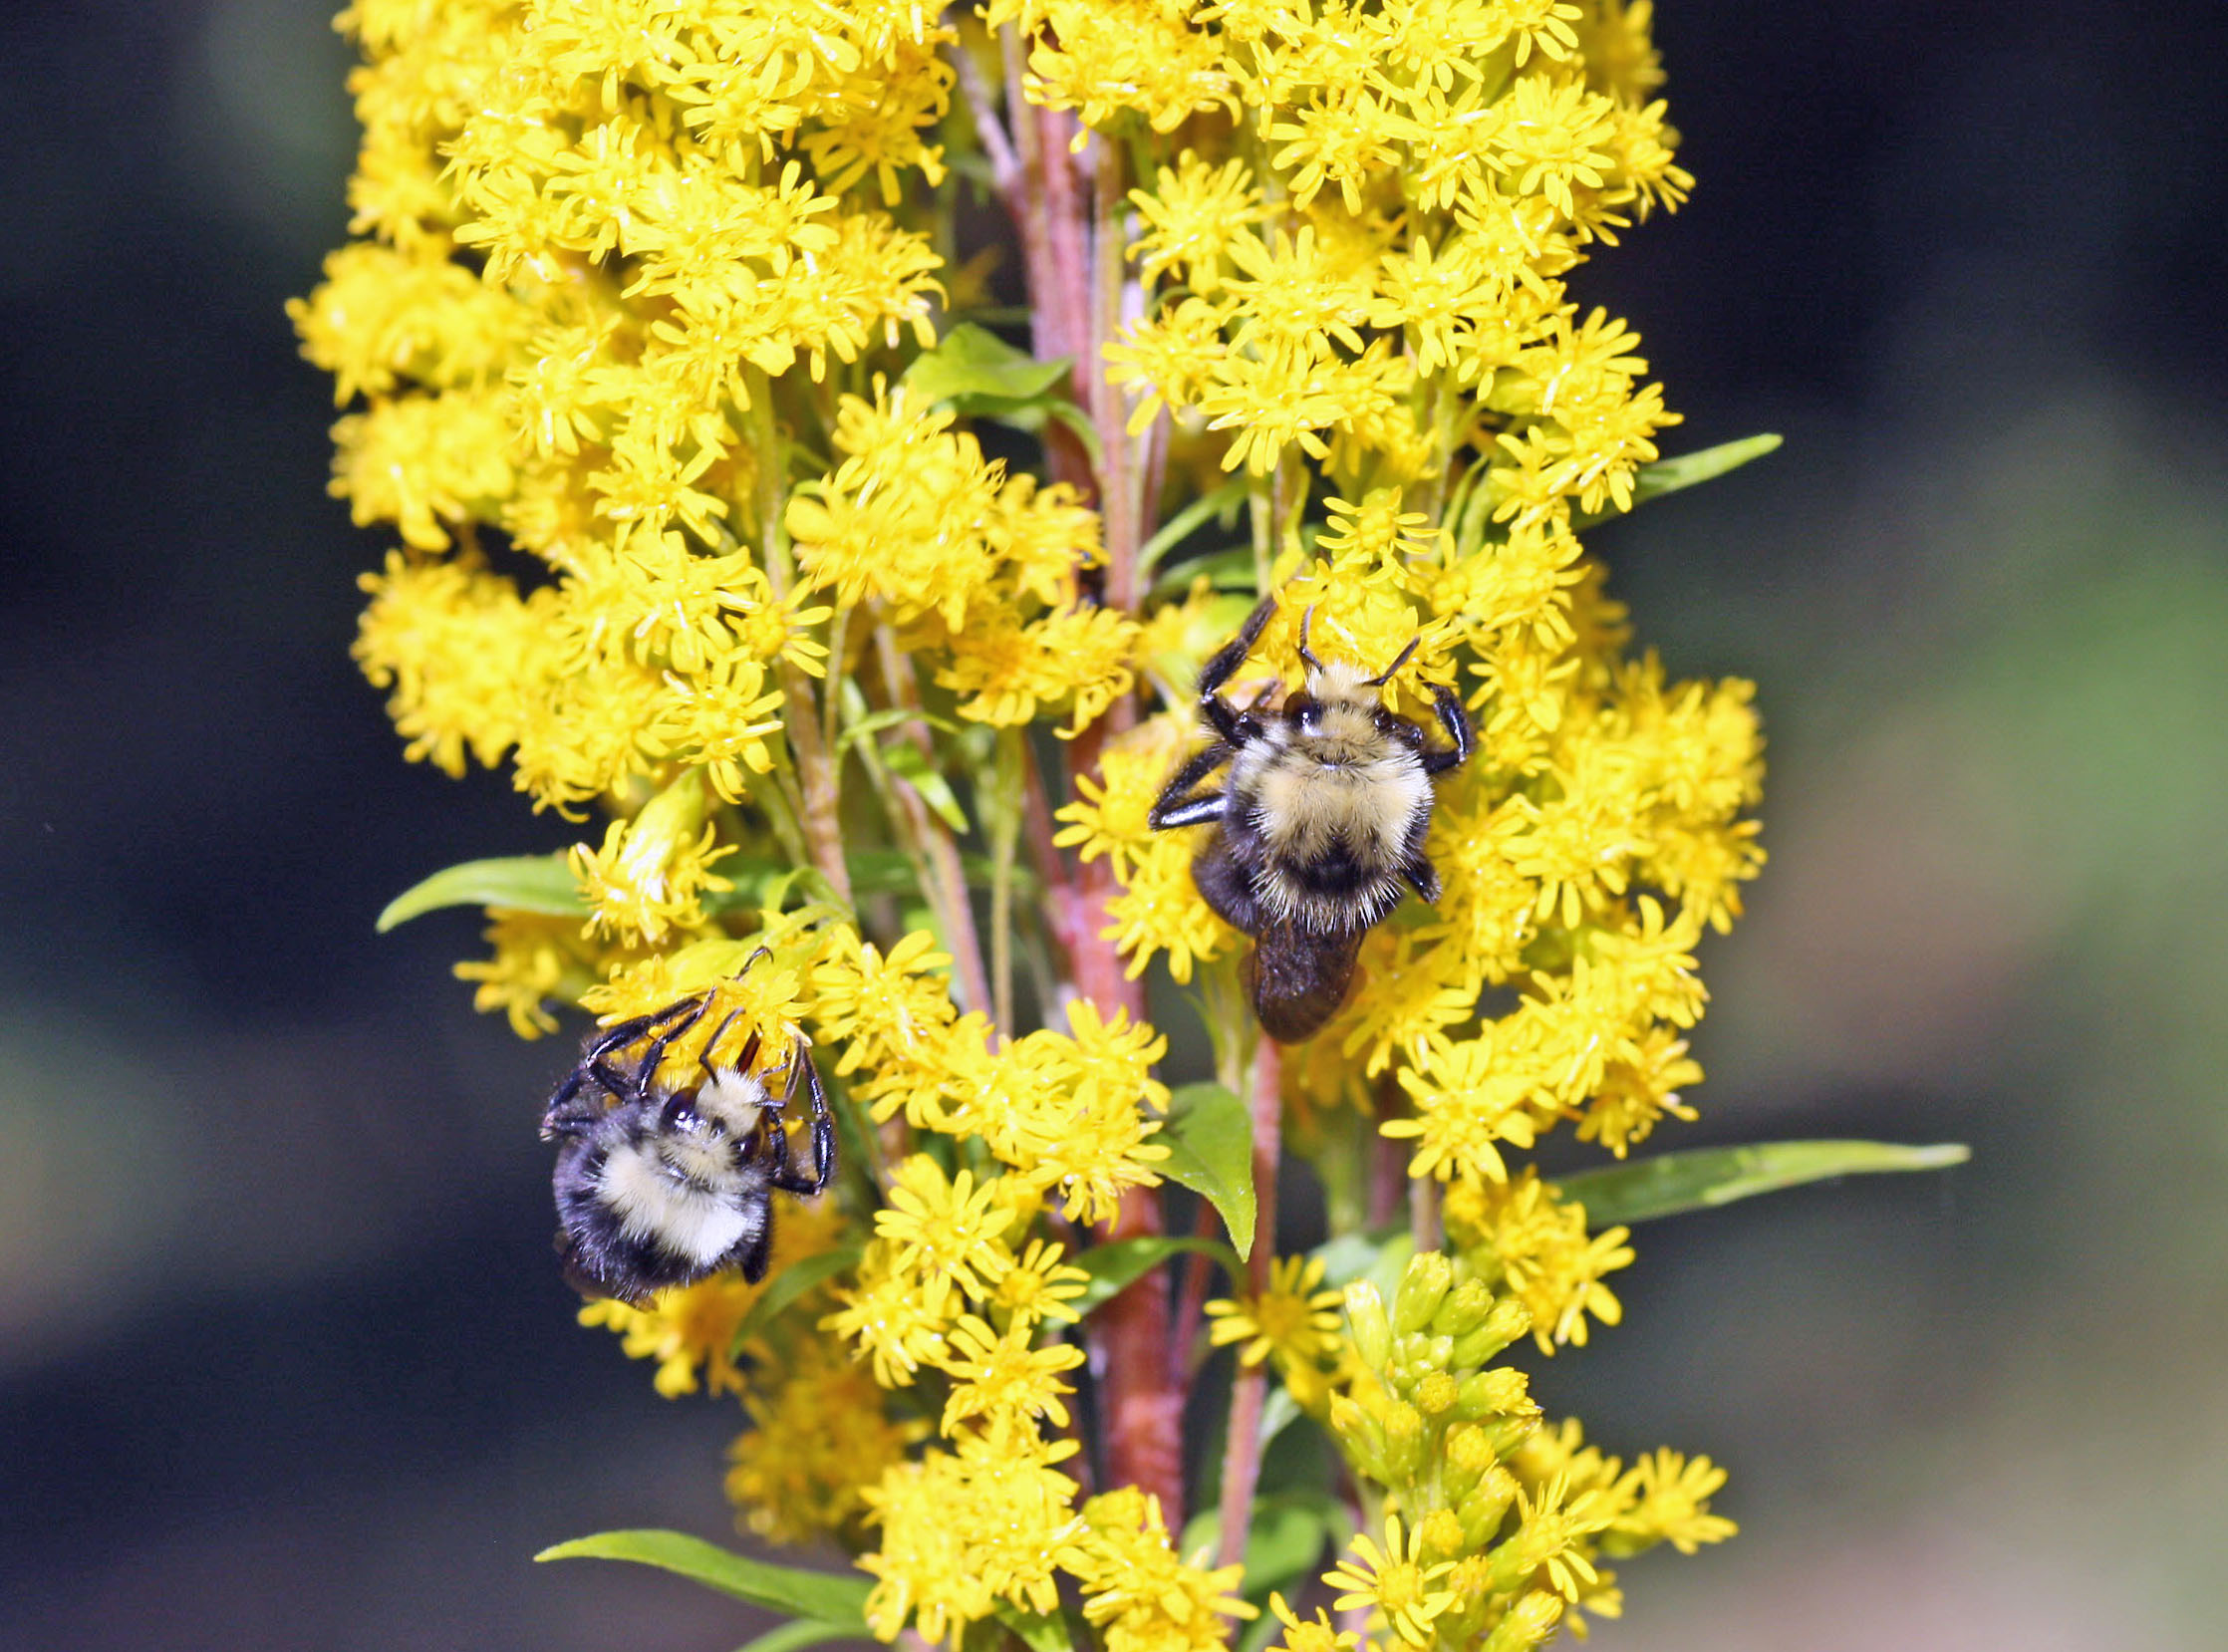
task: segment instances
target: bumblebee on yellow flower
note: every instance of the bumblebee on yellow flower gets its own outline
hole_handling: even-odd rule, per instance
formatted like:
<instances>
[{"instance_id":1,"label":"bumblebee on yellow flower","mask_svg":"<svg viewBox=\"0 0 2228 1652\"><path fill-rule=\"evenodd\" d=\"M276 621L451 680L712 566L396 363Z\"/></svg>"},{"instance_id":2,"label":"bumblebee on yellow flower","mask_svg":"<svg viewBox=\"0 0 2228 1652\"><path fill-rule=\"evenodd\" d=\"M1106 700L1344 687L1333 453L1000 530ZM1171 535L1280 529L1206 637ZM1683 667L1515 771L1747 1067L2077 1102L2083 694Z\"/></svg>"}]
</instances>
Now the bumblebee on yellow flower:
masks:
<instances>
[{"instance_id":1,"label":"bumblebee on yellow flower","mask_svg":"<svg viewBox=\"0 0 2228 1652\"><path fill-rule=\"evenodd\" d=\"M567 1090L589 1126L746 1166L764 1280L707 1264L674 1287L587 1307L668 1396L734 1396L747 1420L726 1480L742 1526L776 1542L836 1541L872 1583L841 1633L1101 1652L1208 1652L1267 1611L1287 1652L1509 1652L1619 1605L1607 1559L1730 1536L1710 1459L1657 1450L1625 1467L1542 1414L1508 1347L1558 1354L1619 1320L1631 1232L1601 1195L1542 1182L1529 1156L1560 1125L1617 1159L1693 1109L1701 937L1729 928L1760 865L1761 734L1748 684L1678 682L1633 640L1584 532L1692 473L1660 465L1671 412L1630 327L1577 296L1580 265L1686 195L1645 0L1000 0L942 13L844 0L358 0L339 21L360 47L352 236L292 316L342 406L331 484L359 523L391 532L355 647L416 762L506 771L533 808L579 824L570 852L452 868L431 896L486 908L490 956L458 965L481 1006L535 1037L579 1007L600 1027ZM1323 685L1380 743L1299 769L1294 791L1459 735L1404 804L1401 876L1347 929L1301 936L1233 843L1266 814L1166 811L1179 769L1208 789L1249 738L1310 752ZM1271 1405L1337 1455L1346 1510L1308 1502L1315 1552L1289 1576L1249 1573L1247 1540ZM1333 953L1312 1038L1279 1053L1256 1020L1263 970ZM598 1169L588 1182L632 1244L676 1209L715 1226L721 1201ZM1332 1240L1312 1254L1276 1232L1279 1169L1302 1160L1325 1189ZM1341 817L1302 830L1326 889L1367 829ZM1229 1383L1221 1450L1180 1434L1196 1385ZM1227 722L1201 727L1197 686L1211 657Z\"/></svg>"}]
</instances>

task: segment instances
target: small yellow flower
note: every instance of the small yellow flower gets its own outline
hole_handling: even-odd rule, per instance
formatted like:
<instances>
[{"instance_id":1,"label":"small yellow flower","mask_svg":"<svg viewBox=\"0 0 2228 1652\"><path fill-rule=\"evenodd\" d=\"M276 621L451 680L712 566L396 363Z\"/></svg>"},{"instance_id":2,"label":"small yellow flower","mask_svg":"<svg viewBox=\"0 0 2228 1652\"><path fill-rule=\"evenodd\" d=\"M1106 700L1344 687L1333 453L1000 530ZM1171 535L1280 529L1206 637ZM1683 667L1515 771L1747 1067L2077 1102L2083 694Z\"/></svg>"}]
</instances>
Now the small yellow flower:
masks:
<instances>
[{"instance_id":1,"label":"small yellow flower","mask_svg":"<svg viewBox=\"0 0 2228 1652\"><path fill-rule=\"evenodd\" d=\"M1046 1418L1063 1429L1071 1419L1059 1396L1073 1392L1057 1375L1084 1363L1083 1350L1057 1341L1042 1347L1031 1347L1031 1327L1017 1323L1001 1335L973 1314L962 1316L951 1333L943 1366L957 1380L943 1414L942 1429L950 1437L965 1420L990 1414L1016 1418Z\"/></svg>"},{"instance_id":2,"label":"small yellow flower","mask_svg":"<svg viewBox=\"0 0 2228 1652\"><path fill-rule=\"evenodd\" d=\"M1246 1366L1258 1366L1273 1354L1280 1368L1312 1366L1337 1349L1343 1291L1320 1288L1325 1270L1323 1258L1295 1256L1278 1257L1271 1265L1269 1281L1260 1295L1211 1301L1204 1306L1211 1321L1210 1338L1216 1347L1240 1343L1239 1357Z\"/></svg>"},{"instance_id":3,"label":"small yellow flower","mask_svg":"<svg viewBox=\"0 0 2228 1652\"><path fill-rule=\"evenodd\" d=\"M917 1268L930 1280L949 1280L975 1298L981 1299L1015 1260L1002 1236L1011 1218L998 1207L996 1191L987 1184L978 1187L972 1172L964 1169L949 1179L935 1158L917 1153L903 1162L894 1174L889 1207L875 1215L876 1235L895 1245L894 1263L901 1268Z\"/></svg>"},{"instance_id":4,"label":"small yellow flower","mask_svg":"<svg viewBox=\"0 0 2228 1652\"><path fill-rule=\"evenodd\" d=\"M1421 1558L1421 1529L1409 1530L1404 1544L1401 1517L1397 1514L1386 1515L1384 1547L1380 1548L1367 1532L1357 1533L1350 1544L1355 1556L1324 1574L1324 1583L1342 1592L1333 1603L1339 1612L1365 1607L1380 1615L1403 1641L1418 1649L1431 1644L1433 1622L1456 1604L1456 1595L1450 1590L1432 1587L1453 1570L1453 1561L1426 1565Z\"/></svg>"},{"instance_id":5,"label":"small yellow flower","mask_svg":"<svg viewBox=\"0 0 2228 1652\"><path fill-rule=\"evenodd\" d=\"M1356 1631L1335 1629L1319 1607L1312 1620L1302 1620L1293 1613L1281 1593L1272 1590L1269 1599L1271 1612L1284 1627L1284 1635L1271 1652L1354 1652L1361 1642Z\"/></svg>"}]
</instances>

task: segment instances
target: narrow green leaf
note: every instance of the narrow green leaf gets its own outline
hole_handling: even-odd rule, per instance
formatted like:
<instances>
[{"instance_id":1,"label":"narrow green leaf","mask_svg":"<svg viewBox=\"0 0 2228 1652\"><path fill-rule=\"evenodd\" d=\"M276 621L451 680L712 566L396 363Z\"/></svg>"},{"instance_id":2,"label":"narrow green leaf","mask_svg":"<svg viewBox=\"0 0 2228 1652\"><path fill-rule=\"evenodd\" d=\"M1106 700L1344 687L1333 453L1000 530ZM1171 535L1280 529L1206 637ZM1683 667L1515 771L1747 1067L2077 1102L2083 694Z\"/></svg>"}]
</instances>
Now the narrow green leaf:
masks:
<instances>
[{"instance_id":1,"label":"narrow green leaf","mask_svg":"<svg viewBox=\"0 0 2228 1652\"><path fill-rule=\"evenodd\" d=\"M534 1555L536 1561L583 1557L631 1561L671 1570L718 1591L791 1616L811 1618L850 1633L866 1632L865 1605L872 1584L864 1577L772 1565L739 1555L691 1535L670 1530L634 1529L604 1532L557 1544Z\"/></svg>"},{"instance_id":2,"label":"narrow green leaf","mask_svg":"<svg viewBox=\"0 0 2228 1652\"><path fill-rule=\"evenodd\" d=\"M462 863L434 873L389 903L376 920L376 931L383 934L425 912L453 906L496 907L514 911L555 916L585 916L589 912L563 852L548 855L493 858Z\"/></svg>"},{"instance_id":3,"label":"narrow green leaf","mask_svg":"<svg viewBox=\"0 0 2228 1652\"><path fill-rule=\"evenodd\" d=\"M1814 1181L1848 1175L1940 1169L1964 1163L1971 1153L1963 1143L1916 1146L1857 1140L1810 1140L1677 1152L1561 1178L1555 1185L1562 1198L1583 1204L1590 1229L1625 1224L1721 1205Z\"/></svg>"},{"instance_id":4,"label":"narrow green leaf","mask_svg":"<svg viewBox=\"0 0 2228 1652\"><path fill-rule=\"evenodd\" d=\"M1175 563L1160 570L1150 593L1156 597L1170 597L1187 590L1198 576L1207 575L1213 588L1251 593L1254 590L1255 568L1253 551L1248 547L1236 547Z\"/></svg>"},{"instance_id":5,"label":"narrow green leaf","mask_svg":"<svg viewBox=\"0 0 2228 1652\"><path fill-rule=\"evenodd\" d=\"M932 402L954 401L966 397L994 398L1003 401L1026 402L1043 396L1069 374L1073 358L1039 361L973 322L952 326L934 350L919 356L902 377L906 386Z\"/></svg>"},{"instance_id":6,"label":"narrow green leaf","mask_svg":"<svg viewBox=\"0 0 2228 1652\"><path fill-rule=\"evenodd\" d=\"M765 1328L779 1314L814 1287L856 1263L862 1250L855 1243L802 1258L772 1277L737 1327L732 1341L736 1347Z\"/></svg>"},{"instance_id":7,"label":"narrow green leaf","mask_svg":"<svg viewBox=\"0 0 2228 1652\"><path fill-rule=\"evenodd\" d=\"M918 710L901 707L891 707L872 712L849 724L837 739L837 751L845 751L858 740L886 728L918 720L947 733L956 731L955 725L948 720Z\"/></svg>"},{"instance_id":8,"label":"narrow green leaf","mask_svg":"<svg viewBox=\"0 0 2228 1652\"><path fill-rule=\"evenodd\" d=\"M1212 1239L1163 1236L1142 1236L1090 1247L1072 1260L1091 1277L1083 1292L1070 1303L1080 1313L1087 1315L1170 1256L1190 1251L1212 1257L1234 1278L1242 1268L1239 1259L1229 1246Z\"/></svg>"},{"instance_id":9,"label":"narrow green leaf","mask_svg":"<svg viewBox=\"0 0 2228 1652\"><path fill-rule=\"evenodd\" d=\"M1253 1173L1253 1128L1246 1102L1228 1089L1215 1083L1197 1083L1177 1089L1171 1098L1165 1129L1154 1139L1170 1147L1170 1156L1159 1165L1160 1174L1209 1200L1222 1216L1240 1258L1251 1256L1256 1218Z\"/></svg>"},{"instance_id":10,"label":"narrow green leaf","mask_svg":"<svg viewBox=\"0 0 2228 1652\"><path fill-rule=\"evenodd\" d=\"M1288 1427L1305 1415L1287 1389L1280 1386L1269 1389L1264 1399L1260 1427L1260 1445L1263 1450Z\"/></svg>"},{"instance_id":11,"label":"narrow green leaf","mask_svg":"<svg viewBox=\"0 0 2228 1652\"><path fill-rule=\"evenodd\" d=\"M891 770L912 785L932 811L956 833L965 833L968 822L946 777L932 765L927 754L910 740L898 740L883 749L883 755Z\"/></svg>"},{"instance_id":12,"label":"narrow green leaf","mask_svg":"<svg viewBox=\"0 0 2228 1652\"><path fill-rule=\"evenodd\" d=\"M1153 568L1163 555L1211 518L1221 518L1227 527L1233 522L1237 511L1249 496L1250 479L1240 475L1194 500L1162 526L1139 551L1136 564L1141 571Z\"/></svg>"},{"instance_id":13,"label":"narrow green leaf","mask_svg":"<svg viewBox=\"0 0 2228 1652\"><path fill-rule=\"evenodd\" d=\"M1780 448L1784 438L1775 433L1764 433L1642 465L1635 474L1632 495L1633 509L1647 501L1712 480ZM1614 509L1575 516L1572 526L1583 529L1625 513Z\"/></svg>"},{"instance_id":14,"label":"narrow green leaf","mask_svg":"<svg viewBox=\"0 0 2228 1652\"><path fill-rule=\"evenodd\" d=\"M1635 474L1634 504L1706 482L1773 452L1783 444L1783 437L1776 433L1763 433L1645 464Z\"/></svg>"},{"instance_id":15,"label":"narrow green leaf","mask_svg":"<svg viewBox=\"0 0 2228 1652\"><path fill-rule=\"evenodd\" d=\"M1099 432L1086 413L1076 405L1064 399L1048 397L1039 404L1045 413L1066 426L1076 435L1095 466L1104 466L1104 451ZM1010 422L1018 421L1009 417Z\"/></svg>"},{"instance_id":16,"label":"narrow green leaf","mask_svg":"<svg viewBox=\"0 0 2228 1652\"><path fill-rule=\"evenodd\" d=\"M867 1639L852 1629L808 1619L798 1619L781 1625L744 1644L736 1652L801 1652L802 1648L833 1640L856 1640Z\"/></svg>"}]
</instances>

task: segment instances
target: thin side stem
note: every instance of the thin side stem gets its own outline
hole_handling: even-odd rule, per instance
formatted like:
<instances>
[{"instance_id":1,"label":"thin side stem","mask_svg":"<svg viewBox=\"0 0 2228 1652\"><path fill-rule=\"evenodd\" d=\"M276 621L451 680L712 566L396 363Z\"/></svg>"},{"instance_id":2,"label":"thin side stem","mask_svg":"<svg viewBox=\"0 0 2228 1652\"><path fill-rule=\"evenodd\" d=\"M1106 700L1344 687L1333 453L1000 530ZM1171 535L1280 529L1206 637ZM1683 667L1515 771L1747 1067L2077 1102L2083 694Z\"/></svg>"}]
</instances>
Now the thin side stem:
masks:
<instances>
[{"instance_id":1,"label":"thin side stem","mask_svg":"<svg viewBox=\"0 0 2228 1652\"><path fill-rule=\"evenodd\" d=\"M1261 1460L1260 1426L1267 1378L1266 1360L1250 1367L1241 1360L1235 1379L1222 1474L1220 1565L1238 1564L1244 1560ZM1256 1300L1267 1291L1274 1256L1280 1140L1280 1050L1273 1040L1262 1037L1256 1047L1250 1105L1253 1128L1253 1165L1256 1209L1256 1229L1248 1266L1249 1288Z\"/></svg>"},{"instance_id":2,"label":"thin side stem","mask_svg":"<svg viewBox=\"0 0 2228 1652\"><path fill-rule=\"evenodd\" d=\"M784 655L775 661L775 674L784 695L784 726L795 757L800 790L799 821L811 860L844 906L852 906L854 897L840 827L838 779L827 743L821 737L820 709L809 677ZM746 377L757 464L755 505L761 544L761 564L776 602L785 601L795 582L785 524L787 455L774 412L771 382L762 370L751 368Z\"/></svg>"},{"instance_id":3,"label":"thin side stem","mask_svg":"<svg viewBox=\"0 0 2228 1652\"><path fill-rule=\"evenodd\" d=\"M934 884L942 897L936 901L966 1006L992 1015L993 1002L966 883L964 866L953 832L930 810L915 788L900 776L894 777L896 791L934 873ZM876 627L877 656L892 704L917 713L923 708L910 659L899 648L890 626ZM914 720L904 734L934 758L925 722Z\"/></svg>"}]
</instances>

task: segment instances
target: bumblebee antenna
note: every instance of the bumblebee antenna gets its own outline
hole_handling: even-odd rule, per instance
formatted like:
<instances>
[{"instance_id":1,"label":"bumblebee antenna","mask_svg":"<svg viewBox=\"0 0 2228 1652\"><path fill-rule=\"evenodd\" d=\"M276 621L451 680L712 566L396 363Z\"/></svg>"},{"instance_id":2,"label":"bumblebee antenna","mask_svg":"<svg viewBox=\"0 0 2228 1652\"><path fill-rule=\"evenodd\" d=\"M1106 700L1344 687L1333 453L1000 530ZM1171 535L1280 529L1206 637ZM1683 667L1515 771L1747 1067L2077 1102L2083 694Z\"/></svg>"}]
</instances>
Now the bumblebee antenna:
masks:
<instances>
[{"instance_id":1,"label":"bumblebee antenna","mask_svg":"<svg viewBox=\"0 0 2228 1652\"><path fill-rule=\"evenodd\" d=\"M1419 636L1412 639L1388 668L1379 676L1366 680L1363 686L1372 687L1380 687L1388 683L1406 664L1415 653L1421 641Z\"/></svg>"},{"instance_id":2,"label":"bumblebee antenna","mask_svg":"<svg viewBox=\"0 0 2228 1652\"><path fill-rule=\"evenodd\" d=\"M1323 667L1310 650L1309 639L1314 606L1310 605L1303 613L1300 629L1298 652L1304 664L1312 671L1321 671Z\"/></svg>"}]
</instances>

